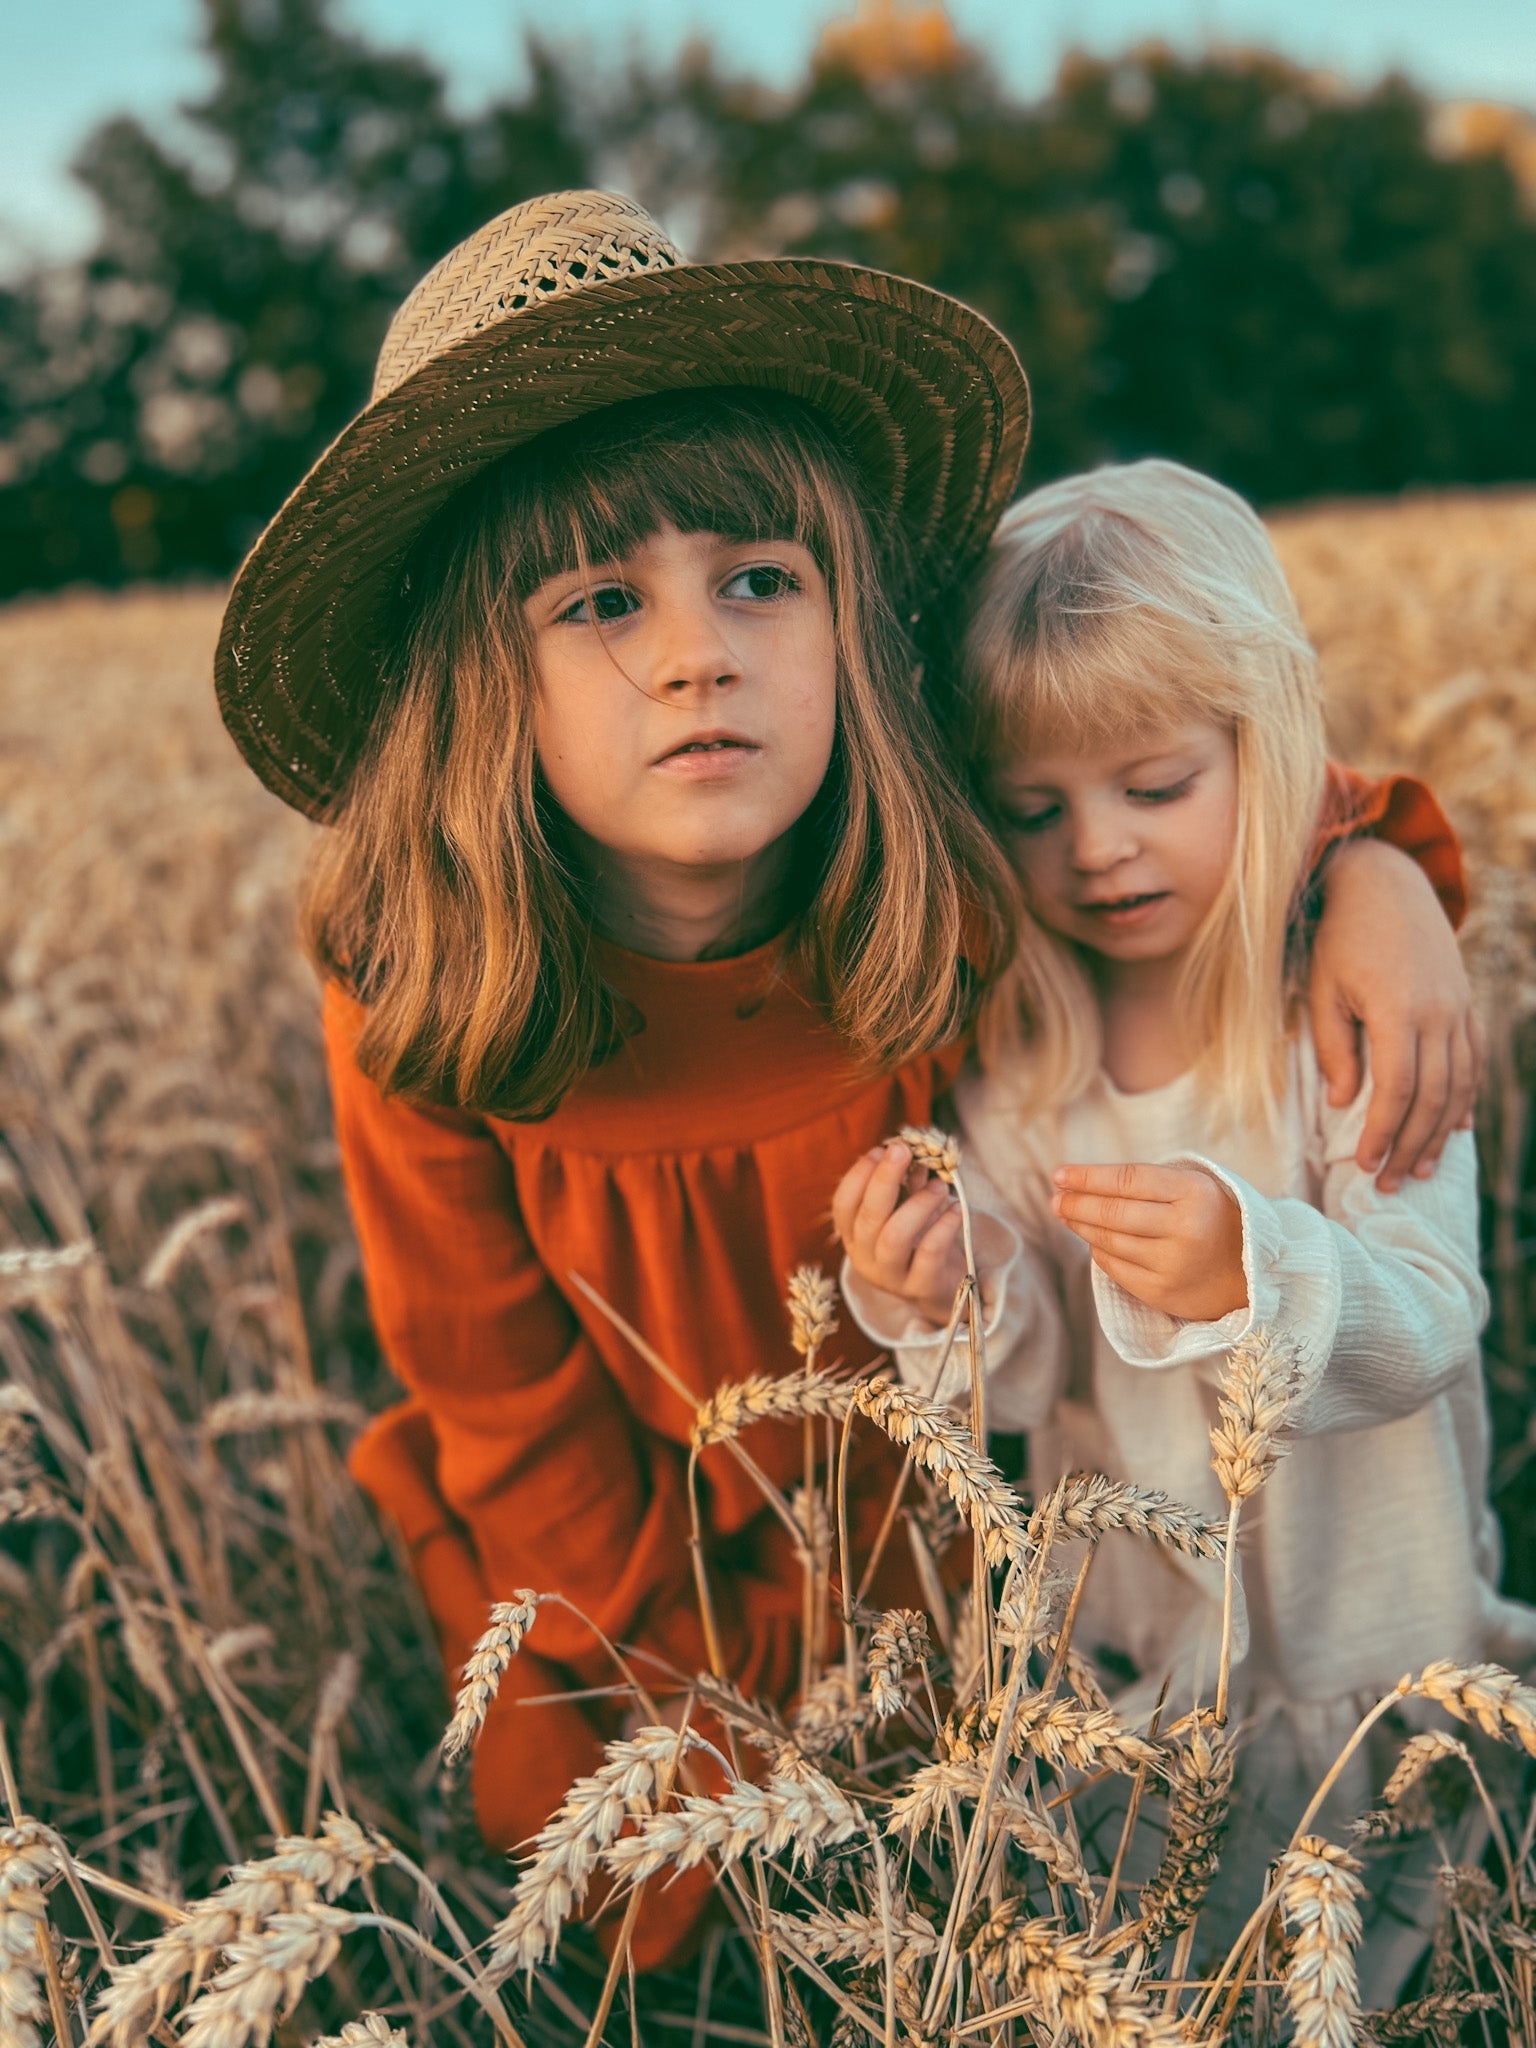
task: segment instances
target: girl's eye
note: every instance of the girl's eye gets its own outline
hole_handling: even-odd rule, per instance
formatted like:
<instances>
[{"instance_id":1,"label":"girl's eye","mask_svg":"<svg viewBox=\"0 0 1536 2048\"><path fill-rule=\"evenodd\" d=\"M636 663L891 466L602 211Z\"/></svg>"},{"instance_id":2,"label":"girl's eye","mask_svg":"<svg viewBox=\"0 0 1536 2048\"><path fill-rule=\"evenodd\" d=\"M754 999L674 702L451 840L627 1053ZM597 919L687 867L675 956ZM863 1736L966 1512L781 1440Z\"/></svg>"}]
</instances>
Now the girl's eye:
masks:
<instances>
[{"instance_id":1,"label":"girl's eye","mask_svg":"<svg viewBox=\"0 0 1536 2048\"><path fill-rule=\"evenodd\" d=\"M1005 821L1010 830L1023 834L1033 834L1041 832L1057 822L1061 814L1061 805L1053 804L1035 811L1010 810L1005 813Z\"/></svg>"},{"instance_id":2,"label":"girl's eye","mask_svg":"<svg viewBox=\"0 0 1536 2048\"><path fill-rule=\"evenodd\" d=\"M587 594L576 600L557 615L557 623L585 624L594 622L607 623L621 618L639 608L634 595L619 584L594 587L590 594L590 606Z\"/></svg>"},{"instance_id":3,"label":"girl's eye","mask_svg":"<svg viewBox=\"0 0 1536 2048\"><path fill-rule=\"evenodd\" d=\"M765 563L752 565L735 572L723 587L722 595L728 598L743 598L759 601L769 601L788 595L799 588L798 580L791 571L779 565Z\"/></svg>"},{"instance_id":4,"label":"girl's eye","mask_svg":"<svg viewBox=\"0 0 1536 2048\"><path fill-rule=\"evenodd\" d=\"M1191 773L1173 784L1158 787L1141 789L1127 788L1126 795L1134 801L1153 805L1166 804L1177 800L1188 794L1195 778Z\"/></svg>"}]
</instances>

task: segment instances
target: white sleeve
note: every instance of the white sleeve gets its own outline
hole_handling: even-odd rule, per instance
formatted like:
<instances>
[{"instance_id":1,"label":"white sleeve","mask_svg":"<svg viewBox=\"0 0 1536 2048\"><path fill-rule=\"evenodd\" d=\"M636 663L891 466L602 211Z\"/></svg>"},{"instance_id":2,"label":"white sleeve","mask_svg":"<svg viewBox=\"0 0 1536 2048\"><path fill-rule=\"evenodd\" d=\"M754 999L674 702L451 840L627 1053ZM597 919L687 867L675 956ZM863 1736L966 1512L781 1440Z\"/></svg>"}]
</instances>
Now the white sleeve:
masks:
<instances>
[{"instance_id":1,"label":"white sleeve","mask_svg":"<svg viewBox=\"0 0 1536 2048\"><path fill-rule=\"evenodd\" d=\"M1128 1364L1153 1368L1218 1360L1231 1345L1256 1328L1282 1334L1298 1346L1308 1387L1294 1425L1307 1434L1366 1428L1413 1413L1479 1365L1479 1336L1489 1301L1479 1273L1475 1142L1469 1132L1452 1134L1432 1179L1407 1179L1395 1194L1383 1194L1352 1158L1364 1117L1364 1100L1343 1111L1319 1110L1322 1157L1321 1209L1296 1198L1268 1199L1222 1165L1193 1153L1166 1163L1200 1166L1222 1181L1241 1209L1248 1306L1214 1323L1185 1322L1141 1303L1094 1267L1095 1300L1106 1337Z\"/></svg>"},{"instance_id":2,"label":"white sleeve","mask_svg":"<svg viewBox=\"0 0 1536 2048\"><path fill-rule=\"evenodd\" d=\"M1021 1220L968 1154L962 1170L971 1209L978 1270L982 1288L988 1424L995 1430L1020 1431L1036 1428L1046 1419L1059 1393L1067 1348L1058 1281L1049 1263L1025 1236ZM840 1279L842 1294L857 1324L874 1342L890 1350L900 1379L913 1389L957 1407L968 1407L970 1397L968 1332L963 1322L945 1356L946 1334L917 1314L908 1302L864 1281L844 1258Z\"/></svg>"}]
</instances>

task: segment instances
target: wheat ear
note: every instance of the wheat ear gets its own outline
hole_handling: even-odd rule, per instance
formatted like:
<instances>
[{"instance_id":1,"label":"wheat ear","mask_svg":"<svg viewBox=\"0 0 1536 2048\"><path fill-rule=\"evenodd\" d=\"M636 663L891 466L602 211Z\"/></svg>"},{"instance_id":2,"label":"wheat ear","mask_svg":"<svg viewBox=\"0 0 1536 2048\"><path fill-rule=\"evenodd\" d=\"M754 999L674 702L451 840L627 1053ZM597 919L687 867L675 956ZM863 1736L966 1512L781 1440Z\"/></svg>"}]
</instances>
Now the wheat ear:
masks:
<instances>
[{"instance_id":1,"label":"wheat ear","mask_svg":"<svg viewBox=\"0 0 1536 2048\"><path fill-rule=\"evenodd\" d=\"M722 1385L696 1409L690 1440L696 1450L731 1440L753 1424L763 1420L828 1417L839 1421L846 1415L853 1391L848 1383L820 1370L808 1370L778 1378L760 1374Z\"/></svg>"},{"instance_id":2,"label":"wheat ear","mask_svg":"<svg viewBox=\"0 0 1536 2048\"><path fill-rule=\"evenodd\" d=\"M474 1745L504 1675L535 1619L540 1596L530 1589L518 1589L511 1601L495 1603L490 1609L489 1624L475 1644L463 1668L461 1685L456 1697L453 1715L442 1742L443 1762L451 1764Z\"/></svg>"},{"instance_id":3,"label":"wheat ear","mask_svg":"<svg viewBox=\"0 0 1536 2048\"><path fill-rule=\"evenodd\" d=\"M763 1786L739 1780L718 1798L687 1796L673 1810L645 1817L634 1835L612 1842L603 1853L603 1863L615 1876L639 1883L670 1864L682 1871L712 1856L726 1870L753 1849L771 1857L788 1850L807 1862L823 1850L867 1830L863 1814L829 1779L803 1761L791 1772L776 1771Z\"/></svg>"},{"instance_id":4,"label":"wheat ear","mask_svg":"<svg viewBox=\"0 0 1536 2048\"><path fill-rule=\"evenodd\" d=\"M375 2012L365 2012L356 2020L346 2022L339 2033L316 2038L310 2048L410 2048L408 2037L401 2031L392 2027L384 2017Z\"/></svg>"},{"instance_id":5,"label":"wheat ear","mask_svg":"<svg viewBox=\"0 0 1536 2048\"><path fill-rule=\"evenodd\" d=\"M372 1869L389 1851L347 1816L327 1814L318 1836L280 1838L271 1857L234 1866L220 1891L191 1907L186 1918L166 1929L136 1960L113 1972L91 2031L90 2041L110 2040L113 2048L130 2048L157 2028L184 1979L188 1996L194 1995L215 1961L238 1937L319 1896L327 1903Z\"/></svg>"},{"instance_id":6,"label":"wheat ear","mask_svg":"<svg viewBox=\"0 0 1536 2048\"><path fill-rule=\"evenodd\" d=\"M15 1825L0 1828L0 2038L11 2048L41 2048L40 2024L50 2017L42 1986L44 1967L43 1945L47 1939L46 1888L59 1874L57 1857L38 1823L23 1819Z\"/></svg>"},{"instance_id":7,"label":"wheat ear","mask_svg":"<svg viewBox=\"0 0 1536 2048\"><path fill-rule=\"evenodd\" d=\"M354 1915L311 1899L268 1917L260 1927L238 1936L227 1945L225 1962L187 2012L180 2040L183 2048L247 2048L248 2042L267 2043L276 2024L291 2013L308 1984L326 1973L338 1954L342 1935L355 1928Z\"/></svg>"},{"instance_id":8,"label":"wheat ear","mask_svg":"<svg viewBox=\"0 0 1536 2048\"><path fill-rule=\"evenodd\" d=\"M996 1565L1025 1559L1030 1545L1017 1496L990 1460L978 1451L968 1431L947 1408L880 1375L858 1384L853 1393L854 1405L908 1451L914 1461L943 1484L965 1521L982 1539L988 1563Z\"/></svg>"},{"instance_id":9,"label":"wheat ear","mask_svg":"<svg viewBox=\"0 0 1536 2048\"><path fill-rule=\"evenodd\" d=\"M1295 1939L1285 1977L1286 1998L1293 2019L1297 2048L1354 2048L1360 2021L1355 1951L1361 1933L1359 1864L1343 1849L1318 1836L1306 1836L1280 1858L1278 1873L1279 1905Z\"/></svg>"},{"instance_id":10,"label":"wheat ear","mask_svg":"<svg viewBox=\"0 0 1536 2048\"><path fill-rule=\"evenodd\" d=\"M934 1954L938 1945L938 1932L925 1916L897 1900L888 1916L817 1907L803 1919L780 1913L774 1916L775 1931L785 1934L795 1945L824 1960L878 1966L885 1960L886 1920L898 1959L909 1960Z\"/></svg>"},{"instance_id":11,"label":"wheat ear","mask_svg":"<svg viewBox=\"0 0 1536 2048\"><path fill-rule=\"evenodd\" d=\"M1054 2032L1064 2033L1087 2048L1180 2048L1184 2038L1177 2024L1154 2013L1139 1994L1125 1988L1123 1967L1110 1959L1090 1955L1085 1937L1064 1935L1052 1921L1025 1917L1028 1902L1016 1897L1001 1901L971 1941L968 1953L981 1978L1004 1986L1020 2012L1036 2014ZM1010 2009L1002 2006L987 2015L994 2022L1010 2016Z\"/></svg>"},{"instance_id":12,"label":"wheat ear","mask_svg":"<svg viewBox=\"0 0 1536 2048\"><path fill-rule=\"evenodd\" d=\"M902 1680L905 1671L926 1659L929 1649L927 1618L922 1612L906 1609L892 1609L883 1614L872 1632L867 1655L871 1702L877 1718L888 1718L902 1709L906 1696Z\"/></svg>"},{"instance_id":13,"label":"wheat ear","mask_svg":"<svg viewBox=\"0 0 1536 2048\"><path fill-rule=\"evenodd\" d=\"M1141 1488L1096 1472L1073 1475L1057 1493L1057 1536L1094 1539L1119 1528L1194 1558L1220 1558L1225 1552L1226 1523L1214 1523L1159 1490ZM1041 1542L1048 1512L1044 1503L1032 1515L1027 1526L1030 1542Z\"/></svg>"},{"instance_id":14,"label":"wheat ear","mask_svg":"<svg viewBox=\"0 0 1536 2048\"><path fill-rule=\"evenodd\" d=\"M1234 1765L1232 1748L1220 1730L1195 1723L1188 1740L1167 1765L1169 1792L1167 1840L1158 1868L1140 1893L1140 1910L1145 1924L1143 1939L1153 1954L1165 1940L1191 1926L1202 1906L1216 1874L1231 1802Z\"/></svg>"},{"instance_id":15,"label":"wheat ear","mask_svg":"<svg viewBox=\"0 0 1536 2048\"><path fill-rule=\"evenodd\" d=\"M554 1951L562 1923L582 1902L602 1853L614 1840L629 1817L648 1814L661 1778L687 1750L708 1747L693 1731L654 1727L640 1730L632 1739L609 1742L599 1771L576 1780L561 1807L535 1839L533 1853L519 1875L507 1914L492 1931L488 1969L493 1980L533 1967Z\"/></svg>"},{"instance_id":16,"label":"wheat ear","mask_svg":"<svg viewBox=\"0 0 1536 2048\"><path fill-rule=\"evenodd\" d=\"M823 1344L839 1327L834 1311L837 1299L837 1286L820 1266L803 1264L790 1274L787 1284L787 1298L791 1327L791 1342L795 1350L812 1362Z\"/></svg>"},{"instance_id":17,"label":"wheat ear","mask_svg":"<svg viewBox=\"0 0 1536 2048\"><path fill-rule=\"evenodd\" d=\"M1489 1663L1461 1667L1446 1659L1427 1665L1417 1678L1406 1677L1398 1683L1398 1694L1429 1698L1463 1721L1476 1723L1486 1734L1521 1745L1530 1755L1536 1755L1536 1692L1505 1668Z\"/></svg>"},{"instance_id":18,"label":"wheat ear","mask_svg":"<svg viewBox=\"0 0 1536 2048\"><path fill-rule=\"evenodd\" d=\"M1391 2010L1368 2012L1362 2016L1363 2039L1383 2043L1428 2041L1454 2044L1462 2038L1461 2021L1473 2014L1489 2010L1500 2002L1496 1993L1450 1987L1406 2002Z\"/></svg>"},{"instance_id":19,"label":"wheat ear","mask_svg":"<svg viewBox=\"0 0 1536 2048\"><path fill-rule=\"evenodd\" d=\"M1225 1545L1223 1616L1215 1717L1220 1725L1227 1717L1233 1627L1238 1524L1242 1503L1260 1488L1287 1447L1283 1434L1302 1384L1300 1355L1294 1347L1274 1338L1267 1330L1255 1330L1233 1346L1218 1387L1218 1423L1210 1433L1213 1466L1230 1504Z\"/></svg>"}]
</instances>

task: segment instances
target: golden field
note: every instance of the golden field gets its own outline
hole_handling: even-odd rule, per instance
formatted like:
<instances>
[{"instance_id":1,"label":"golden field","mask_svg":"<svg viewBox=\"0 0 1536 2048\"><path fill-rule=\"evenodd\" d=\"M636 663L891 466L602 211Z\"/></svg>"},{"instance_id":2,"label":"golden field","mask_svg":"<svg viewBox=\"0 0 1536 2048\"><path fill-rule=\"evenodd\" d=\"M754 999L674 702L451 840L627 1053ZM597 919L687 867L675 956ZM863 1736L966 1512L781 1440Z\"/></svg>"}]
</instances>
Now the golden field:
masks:
<instances>
[{"instance_id":1,"label":"golden field","mask_svg":"<svg viewBox=\"0 0 1536 2048\"><path fill-rule=\"evenodd\" d=\"M0 1716L6 1814L0 1812L0 2044L105 2036L229 2048L276 2039L545 2042L883 2040L1086 2041L1098 2048L1193 2038L1458 2039L1533 2035L1530 1829L1518 1770L1488 1777L1511 1863L1453 1872L1423 2009L1357 2021L1347 1995L1349 1859L1309 1849L1280 1877L1272 1943L1196 1984L1177 1906L1219 1835L1223 1739L1207 1727L1172 1731L1156 1759L1093 1722L1093 1680L1061 1641L1046 1676L1070 1687L1078 1745L1033 1751L1048 1786L1120 1769L1187 1861L1159 1895L1164 1956L1107 1869L1083 1866L1059 1800L1018 1816L1014 1832L1046 1872L1037 1919L934 1927L932 1898L891 1894L858 1936L850 1896L906 1883L879 1849L830 1863L843 1930L799 1971L783 1958L808 1939L805 1901L763 1842L733 1864L731 1904L749 1926L774 1885L778 1952L760 1998L749 1938L713 1937L694 1973L633 1988L580 1938L531 1975L508 1929L509 1870L475 1849L458 1777L439 1766L443 1683L408 1580L340 1464L356 1416L389 1396L370 1338L328 1125L312 977L293 945L294 897L311 830L256 785L221 732L208 679L221 593L144 589L25 602L0 611ZM1536 1488L1530 1484L1530 1089L1536 1047L1536 495L1496 493L1305 509L1275 521L1276 539L1324 661L1336 750L1365 767L1408 766L1433 783L1466 840L1476 892L1465 938L1492 1046L1482 1119L1499 1494L1515 1591L1536 1594ZM1453 1674L1425 1686L1457 1724L1536 1753L1536 1695ZM948 1614L931 1649L859 1625L916 1728L925 1710L905 1667L957 1683L960 1638L982 1621ZM829 1785L852 1800L864 1781L858 1700L820 1748L797 1726L798 1780L780 1755L772 1785ZM943 1444L909 1421L934 1516L986 1517L986 1473L943 1483ZM954 1978L961 1931L984 2020L956 2017L924 1970ZM843 1821L824 1800L787 1839L838 1844ZM940 1903L975 1883L959 1846ZM1417 1789L1443 1795L1448 1735Z\"/></svg>"}]
</instances>

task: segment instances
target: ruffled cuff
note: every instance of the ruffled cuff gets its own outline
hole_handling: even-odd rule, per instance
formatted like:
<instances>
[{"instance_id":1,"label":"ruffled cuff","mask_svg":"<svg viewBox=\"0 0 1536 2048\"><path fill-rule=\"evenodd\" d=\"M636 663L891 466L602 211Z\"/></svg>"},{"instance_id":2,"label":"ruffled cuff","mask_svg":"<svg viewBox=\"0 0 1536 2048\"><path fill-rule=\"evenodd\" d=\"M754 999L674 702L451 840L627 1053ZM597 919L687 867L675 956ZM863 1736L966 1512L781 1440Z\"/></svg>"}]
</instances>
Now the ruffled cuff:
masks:
<instances>
[{"instance_id":1,"label":"ruffled cuff","mask_svg":"<svg viewBox=\"0 0 1536 2048\"><path fill-rule=\"evenodd\" d=\"M970 1399L967 1321L960 1322L948 1357L939 1371L947 1333L916 1313L907 1301L863 1280L845 1257L840 1274L841 1293L857 1325L874 1343L890 1351L902 1383L937 1400L964 1406ZM978 1266L986 1269L982 1280L983 1338L990 1341L996 1334L1007 1311L1010 1280L1022 1252L1021 1239L1009 1224L986 1211L973 1211L972 1228Z\"/></svg>"},{"instance_id":2,"label":"ruffled cuff","mask_svg":"<svg viewBox=\"0 0 1536 2048\"><path fill-rule=\"evenodd\" d=\"M1091 1270L1096 1309L1107 1339L1125 1363L1153 1370L1217 1359L1256 1329L1284 1330L1313 1372L1320 1372L1332 1351L1341 1305L1338 1263L1326 1219L1301 1201L1272 1201L1228 1169L1198 1154L1183 1154L1164 1163L1200 1169L1215 1177L1238 1204L1242 1226L1242 1257L1249 1303L1214 1321L1189 1321L1144 1304L1094 1264Z\"/></svg>"}]
</instances>

